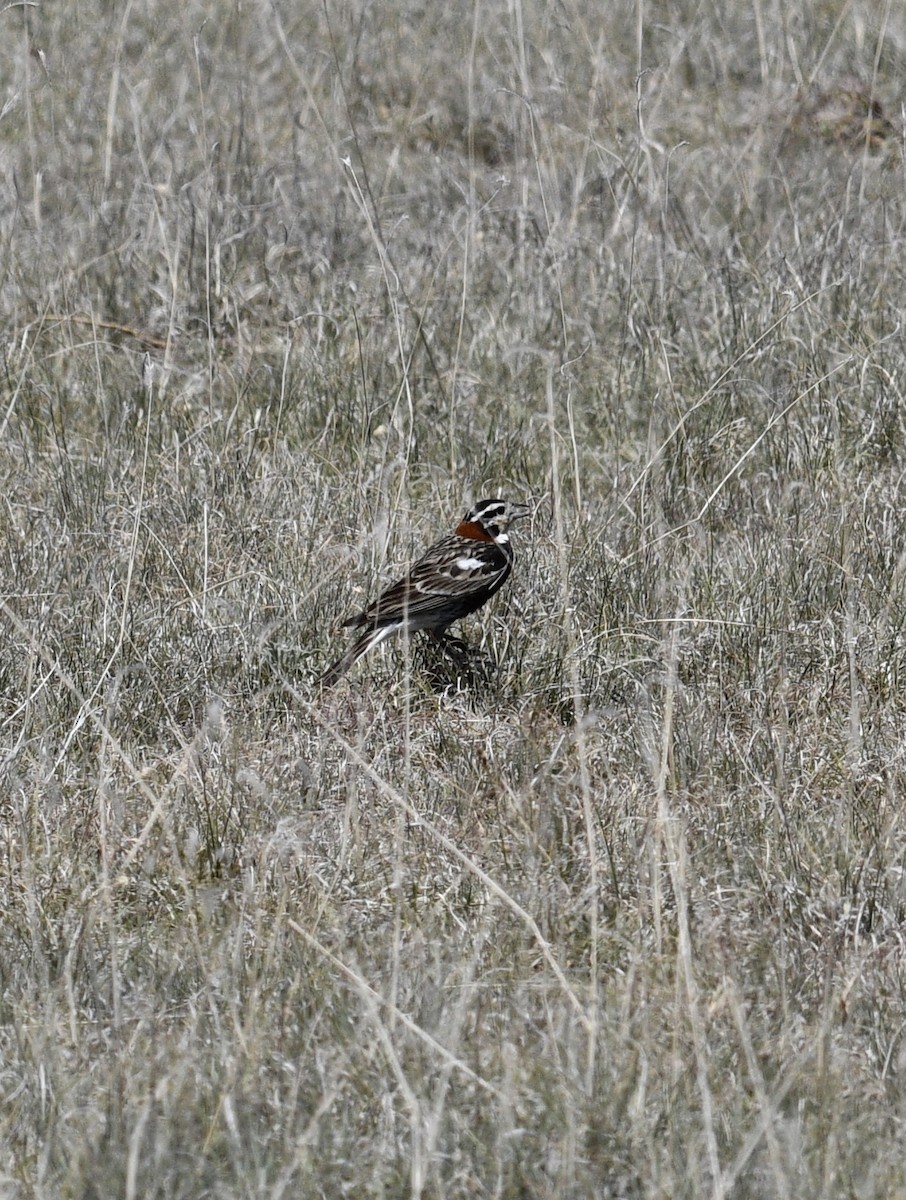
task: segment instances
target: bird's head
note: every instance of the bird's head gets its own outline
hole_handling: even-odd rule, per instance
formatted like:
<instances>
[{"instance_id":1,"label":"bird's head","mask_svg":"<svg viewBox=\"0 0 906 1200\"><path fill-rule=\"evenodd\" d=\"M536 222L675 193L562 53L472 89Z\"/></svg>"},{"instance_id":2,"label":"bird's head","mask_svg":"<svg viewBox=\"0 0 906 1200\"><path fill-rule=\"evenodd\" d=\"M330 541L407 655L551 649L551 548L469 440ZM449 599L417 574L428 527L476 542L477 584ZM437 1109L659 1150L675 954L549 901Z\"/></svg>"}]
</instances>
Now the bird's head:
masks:
<instances>
[{"instance_id":1,"label":"bird's head","mask_svg":"<svg viewBox=\"0 0 906 1200\"><path fill-rule=\"evenodd\" d=\"M499 499L487 499L479 502L471 508L456 530L456 534L476 540L485 540L505 544L509 541L507 531L513 521L529 515L531 509L530 505Z\"/></svg>"}]
</instances>

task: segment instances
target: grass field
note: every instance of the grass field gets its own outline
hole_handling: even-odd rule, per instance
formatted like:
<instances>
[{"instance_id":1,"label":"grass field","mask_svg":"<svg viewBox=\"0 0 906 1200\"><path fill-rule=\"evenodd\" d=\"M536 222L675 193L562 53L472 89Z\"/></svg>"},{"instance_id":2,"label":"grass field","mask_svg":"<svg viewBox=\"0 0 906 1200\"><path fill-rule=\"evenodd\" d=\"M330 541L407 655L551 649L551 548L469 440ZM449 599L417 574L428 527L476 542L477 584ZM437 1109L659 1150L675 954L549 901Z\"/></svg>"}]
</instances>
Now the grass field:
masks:
<instances>
[{"instance_id":1,"label":"grass field","mask_svg":"<svg viewBox=\"0 0 906 1200\"><path fill-rule=\"evenodd\" d=\"M407 4L76 0L0 11L0 474L0 849L0 1195L5 1199L393 1197L577 1200L581 1198L906 1198L906 157L906 7L883 0L728 3ZM414 644L388 643L323 695L314 680L346 642L336 627L481 497L530 499L534 516L515 530L516 568L506 591L458 629L498 666L464 681Z\"/></svg>"}]
</instances>

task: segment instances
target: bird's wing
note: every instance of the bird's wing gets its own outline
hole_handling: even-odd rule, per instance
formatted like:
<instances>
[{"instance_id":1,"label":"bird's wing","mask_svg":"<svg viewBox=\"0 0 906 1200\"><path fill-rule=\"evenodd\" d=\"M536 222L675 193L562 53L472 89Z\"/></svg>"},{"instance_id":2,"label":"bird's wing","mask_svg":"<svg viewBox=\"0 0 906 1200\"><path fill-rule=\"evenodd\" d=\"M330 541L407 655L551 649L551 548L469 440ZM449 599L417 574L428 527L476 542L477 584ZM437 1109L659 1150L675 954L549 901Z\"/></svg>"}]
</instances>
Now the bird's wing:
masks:
<instances>
[{"instance_id":1,"label":"bird's wing","mask_svg":"<svg viewBox=\"0 0 906 1200\"><path fill-rule=\"evenodd\" d=\"M477 542L452 535L433 545L404 577L384 591L379 598L362 613L346 622L347 625L361 625L398 618L431 616L448 608L451 602L481 592L492 594L508 575L511 568L511 559L493 542Z\"/></svg>"}]
</instances>

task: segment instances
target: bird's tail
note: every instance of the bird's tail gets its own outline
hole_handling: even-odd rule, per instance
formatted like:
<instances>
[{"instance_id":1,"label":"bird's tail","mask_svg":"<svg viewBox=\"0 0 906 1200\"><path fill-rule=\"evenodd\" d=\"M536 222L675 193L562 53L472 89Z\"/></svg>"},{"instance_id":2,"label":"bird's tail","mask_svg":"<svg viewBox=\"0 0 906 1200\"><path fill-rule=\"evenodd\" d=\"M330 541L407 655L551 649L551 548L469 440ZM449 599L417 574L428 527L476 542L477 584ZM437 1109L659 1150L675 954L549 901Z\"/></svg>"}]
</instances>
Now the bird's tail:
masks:
<instances>
[{"instance_id":1,"label":"bird's tail","mask_svg":"<svg viewBox=\"0 0 906 1200\"><path fill-rule=\"evenodd\" d=\"M398 632L399 626L389 625L370 630L355 641L343 655L318 678L317 683L322 688L332 687L353 665L360 657L392 635Z\"/></svg>"}]
</instances>

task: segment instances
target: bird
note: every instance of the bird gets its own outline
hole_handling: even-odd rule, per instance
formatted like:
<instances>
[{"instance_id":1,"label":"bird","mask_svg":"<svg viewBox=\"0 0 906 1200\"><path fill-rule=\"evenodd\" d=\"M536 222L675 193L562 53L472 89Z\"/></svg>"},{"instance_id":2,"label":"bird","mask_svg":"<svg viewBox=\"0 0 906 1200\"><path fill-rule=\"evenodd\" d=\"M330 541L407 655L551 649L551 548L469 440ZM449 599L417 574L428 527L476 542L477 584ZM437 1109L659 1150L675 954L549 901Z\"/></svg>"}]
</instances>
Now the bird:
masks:
<instances>
[{"instance_id":1,"label":"bird","mask_svg":"<svg viewBox=\"0 0 906 1200\"><path fill-rule=\"evenodd\" d=\"M448 626L476 611L496 594L509 577L515 560L508 532L511 522L529 515L531 506L502 499L485 499L474 505L451 533L430 546L401 579L383 591L377 600L359 613L342 622L344 628L365 628L365 632L317 680L322 688L330 688L369 650L394 636L422 632L448 653L451 649L468 650L464 642L447 634Z\"/></svg>"}]
</instances>

